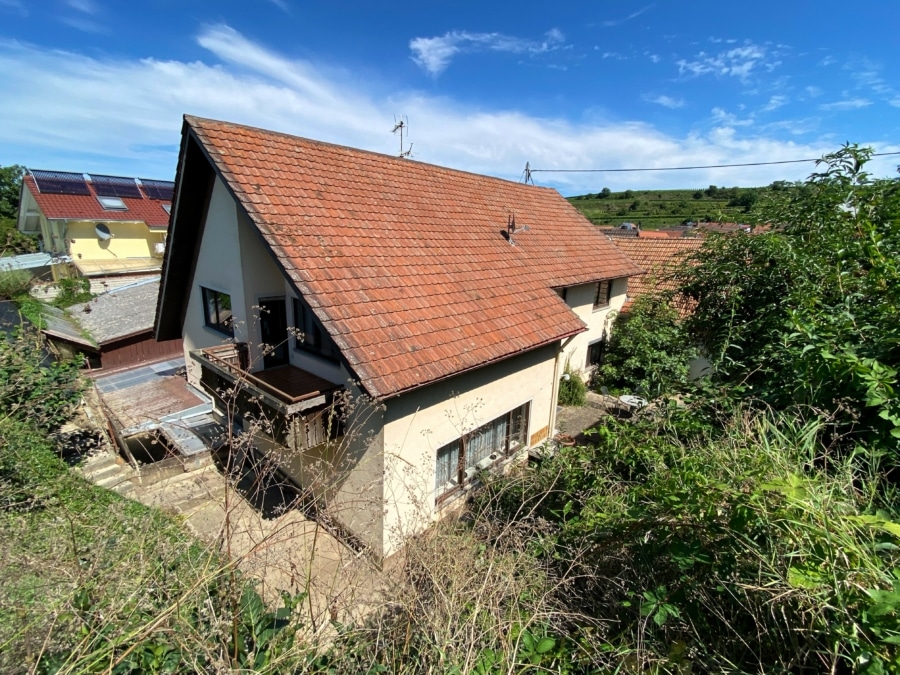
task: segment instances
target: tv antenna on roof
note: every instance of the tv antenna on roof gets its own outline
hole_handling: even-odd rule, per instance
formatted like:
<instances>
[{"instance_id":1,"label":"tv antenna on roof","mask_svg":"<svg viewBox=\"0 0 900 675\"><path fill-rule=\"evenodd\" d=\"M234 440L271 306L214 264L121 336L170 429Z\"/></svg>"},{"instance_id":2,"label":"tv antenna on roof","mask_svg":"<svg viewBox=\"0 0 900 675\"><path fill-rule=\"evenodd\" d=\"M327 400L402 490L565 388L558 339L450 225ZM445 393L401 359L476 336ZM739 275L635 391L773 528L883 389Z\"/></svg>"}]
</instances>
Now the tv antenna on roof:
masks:
<instances>
[{"instance_id":1,"label":"tv antenna on roof","mask_svg":"<svg viewBox=\"0 0 900 675\"><path fill-rule=\"evenodd\" d=\"M404 118L402 117L398 123L396 116L395 117L395 124L392 131L395 135L399 130L400 134L400 146L399 157L404 158L408 158L411 156L412 148L412 142L404 152L404 144L403 137L404 129L408 130L409 124L408 117Z\"/></svg>"}]
</instances>

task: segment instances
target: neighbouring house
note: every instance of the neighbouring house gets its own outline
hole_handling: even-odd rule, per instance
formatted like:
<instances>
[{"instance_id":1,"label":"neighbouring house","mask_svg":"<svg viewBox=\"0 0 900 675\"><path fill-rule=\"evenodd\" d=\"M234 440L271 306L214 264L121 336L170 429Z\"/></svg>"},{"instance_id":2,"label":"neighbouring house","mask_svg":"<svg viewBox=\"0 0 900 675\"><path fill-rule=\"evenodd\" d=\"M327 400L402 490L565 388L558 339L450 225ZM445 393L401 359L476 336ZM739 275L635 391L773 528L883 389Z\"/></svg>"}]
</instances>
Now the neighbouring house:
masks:
<instances>
[{"instance_id":1,"label":"neighbouring house","mask_svg":"<svg viewBox=\"0 0 900 675\"><path fill-rule=\"evenodd\" d=\"M158 342L153 333L156 304L159 291L159 276L121 287L96 297L86 303L74 305L65 310L46 306L43 332L56 351L68 357L83 357L86 368L107 371L134 367L183 355L183 346L181 338Z\"/></svg>"},{"instance_id":2,"label":"neighbouring house","mask_svg":"<svg viewBox=\"0 0 900 675\"><path fill-rule=\"evenodd\" d=\"M183 338L189 381L205 388L253 439L254 451L275 460L281 472L314 498L319 509L381 557L397 551L407 537L422 531L475 483L482 467L501 465L548 438L554 428L558 383L568 362L577 372L586 366L593 343L603 338L611 313L625 301L628 277L641 271L555 191L239 125L187 116L184 122L172 214L156 320L157 340Z\"/></svg>"},{"instance_id":3,"label":"neighbouring house","mask_svg":"<svg viewBox=\"0 0 900 675\"><path fill-rule=\"evenodd\" d=\"M109 279L108 286L115 286L115 278L127 275L159 274L166 238L174 182L156 180L31 169L23 177L17 226L22 233L39 236L42 251L57 257L53 270L54 279L76 276Z\"/></svg>"},{"instance_id":4,"label":"neighbouring house","mask_svg":"<svg viewBox=\"0 0 900 675\"><path fill-rule=\"evenodd\" d=\"M677 284L666 276L685 258L697 251L705 242L700 238L676 237L645 237L643 232L640 238L611 238L612 243L618 248L643 271L629 280L626 302L622 311L627 311L631 303L640 296L649 293L675 290ZM680 311L683 315L689 309L674 299Z\"/></svg>"}]
</instances>

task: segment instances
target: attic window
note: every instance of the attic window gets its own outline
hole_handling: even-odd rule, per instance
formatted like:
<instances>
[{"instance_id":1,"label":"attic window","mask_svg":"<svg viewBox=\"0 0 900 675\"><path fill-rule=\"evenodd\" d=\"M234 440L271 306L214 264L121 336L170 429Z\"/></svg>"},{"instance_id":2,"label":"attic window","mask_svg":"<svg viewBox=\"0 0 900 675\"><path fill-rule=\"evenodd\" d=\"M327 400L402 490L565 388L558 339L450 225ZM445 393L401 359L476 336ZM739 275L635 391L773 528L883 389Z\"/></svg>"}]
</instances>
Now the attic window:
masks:
<instances>
[{"instance_id":1,"label":"attic window","mask_svg":"<svg viewBox=\"0 0 900 675\"><path fill-rule=\"evenodd\" d=\"M99 196L97 198L104 210L116 210L123 211L129 209L121 197Z\"/></svg>"},{"instance_id":2,"label":"attic window","mask_svg":"<svg viewBox=\"0 0 900 675\"><path fill-rule=\"evenodd\" d=\"M171 204L169 203L165 203L161 205L163 209L167 214L171 214Z\"/></svg>"}]
</instances>

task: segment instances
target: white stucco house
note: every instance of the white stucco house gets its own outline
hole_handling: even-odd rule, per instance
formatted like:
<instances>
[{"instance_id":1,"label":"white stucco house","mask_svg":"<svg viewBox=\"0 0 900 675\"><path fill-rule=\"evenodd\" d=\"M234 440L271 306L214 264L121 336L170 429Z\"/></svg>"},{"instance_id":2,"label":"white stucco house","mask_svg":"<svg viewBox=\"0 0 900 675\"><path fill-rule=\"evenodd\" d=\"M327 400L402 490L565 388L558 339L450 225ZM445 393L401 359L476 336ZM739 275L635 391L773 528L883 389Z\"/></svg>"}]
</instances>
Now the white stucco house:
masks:
<instances>
[{"instance_id":1,"label":"white stucco house","mask_svg":"<svg viewBox=\"0 0 900 675\"><path fill-rule=\"evenodd\" d=\"M554 427L558 382L567 362L576 370L585 369L613 311L625 302L627 277L641 271L555 191L229 123L186 116L156 321L157 340L183 337L190 381L211 391L251 434L257 451L275 459L286 476L317 499L319 507L380 557L398 551L406 537L422 531L468 490L481 468L506 462L545 440Z\"/></svg>"}]
</instances>

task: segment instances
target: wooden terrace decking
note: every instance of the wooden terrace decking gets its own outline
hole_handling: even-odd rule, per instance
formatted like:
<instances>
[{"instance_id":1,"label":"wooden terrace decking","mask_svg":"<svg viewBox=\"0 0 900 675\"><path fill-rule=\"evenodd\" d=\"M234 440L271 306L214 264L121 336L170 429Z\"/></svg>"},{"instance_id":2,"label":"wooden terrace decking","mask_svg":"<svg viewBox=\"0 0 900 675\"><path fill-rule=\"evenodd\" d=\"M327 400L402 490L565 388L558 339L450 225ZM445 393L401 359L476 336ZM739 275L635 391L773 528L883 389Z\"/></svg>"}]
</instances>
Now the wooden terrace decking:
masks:
<instances>
[{"instance_id":1,"label":"wooden terrace decking","mask_svg":"<svg viewBox=\"0 0 900 675\"><path fill-rule=\"evenodd\" d=\"M276 398L284 404L291 405L342 389L342 385L336 384L289 364L254 372L249 372L241 367L242 357L234 345L223 345L200 350L198 354L206 361L228 375L236 381L240 380Z\"/></svg>"},{"instance_id":2,"label":"wooden terrace decking","mask_svg":"<svg viewBox=\"0 0 900 675\"><path fill-rule=\"evenodd\" d=\"M278 394L290 403L317 396L337 389L341 386L335 384L308 372L291 365L284 365L248 374L280 393Z\"/></svg>"}]
</instances>

